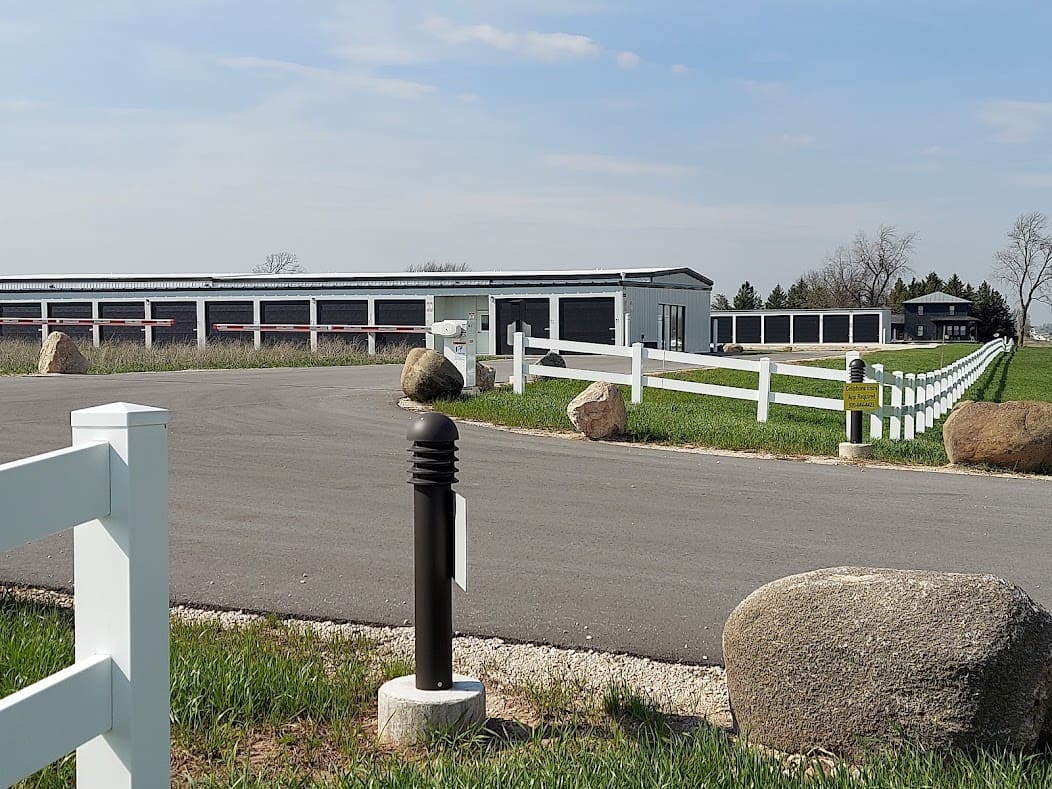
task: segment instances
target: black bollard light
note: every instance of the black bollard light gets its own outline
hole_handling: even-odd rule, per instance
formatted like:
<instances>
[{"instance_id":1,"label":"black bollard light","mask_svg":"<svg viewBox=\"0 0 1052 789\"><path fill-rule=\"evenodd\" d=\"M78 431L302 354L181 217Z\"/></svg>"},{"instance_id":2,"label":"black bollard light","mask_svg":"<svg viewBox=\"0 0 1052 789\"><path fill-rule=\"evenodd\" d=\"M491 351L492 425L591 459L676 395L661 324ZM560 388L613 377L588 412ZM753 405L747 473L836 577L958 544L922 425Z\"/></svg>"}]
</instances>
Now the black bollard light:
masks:
<instances>
[{"instance_id":1,"label":"black bollard light","mask_svg":"<svg viewBox=\"0 0 1052 789\"><path fill-rule=\"evenodd\" d=\"M850 432L849 439L852 444L862 444L862 411L856 410L850 412ZM854 383L862 383L864 380L865 361L859 358L854 358L849 364L849 382Z\"/></svg>"},{"instance_id":2,"label":"black bollard light","mask_svg":"<svg viewBox=\"0 0 1052 789\"><path fill-rule=\"evenodd\" d=\"M454 572L454 534L455 500L451 485L456 482L456 442L460 436L454 422L444 415L432 412L413 420L409 427L407 437L411 442L412 463L410 483L414 486L415 637L416 688L420 690L447 690L452 688L452 595L451 582Z\"/></svg>"}]
</instances>

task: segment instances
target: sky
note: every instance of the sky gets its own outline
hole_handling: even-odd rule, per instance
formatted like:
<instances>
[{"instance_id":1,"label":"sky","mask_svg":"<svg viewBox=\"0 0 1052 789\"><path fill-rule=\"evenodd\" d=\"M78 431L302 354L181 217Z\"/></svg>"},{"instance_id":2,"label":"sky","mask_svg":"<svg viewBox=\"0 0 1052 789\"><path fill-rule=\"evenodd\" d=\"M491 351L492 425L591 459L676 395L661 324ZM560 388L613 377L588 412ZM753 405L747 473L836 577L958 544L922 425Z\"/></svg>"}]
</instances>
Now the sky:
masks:
<instances>
[{"instance_id":1,"label":"sky","mask_svg":"<svg viewBox=\"0 0 1052 789\"><path fill-rule=\"evenodd\" d=\"M427 260L465 262L474 270L688 266L731 295L746 278L762 292L790 282L858 233L889 224L916 234L915 274L956 272L976 284L987 277L1014 218L1026 211L1052 212L1052 3L1042 0L759 0L682 2L599 0L424 1L116 0L67 2L0 0L0 274L248 271L271 251L292 250L310 272L396 271Z\"/></svg>"}]
</instances>

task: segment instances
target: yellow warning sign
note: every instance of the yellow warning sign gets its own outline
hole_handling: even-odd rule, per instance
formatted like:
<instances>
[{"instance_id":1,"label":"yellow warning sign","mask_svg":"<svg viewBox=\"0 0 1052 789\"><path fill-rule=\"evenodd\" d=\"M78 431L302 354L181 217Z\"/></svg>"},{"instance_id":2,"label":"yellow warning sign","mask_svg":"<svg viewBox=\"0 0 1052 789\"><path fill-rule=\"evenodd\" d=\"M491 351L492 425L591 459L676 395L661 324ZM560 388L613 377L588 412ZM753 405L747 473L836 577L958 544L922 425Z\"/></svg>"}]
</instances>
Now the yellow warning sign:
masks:
<instances>
[{"instance_id":1,"label":"yellow warning sign","mask_svg":"<svg viewBox=\"0 0 1052 789\"><path fill-rule=\"evenodd\" d=\"M843 395L844 411L863 411L876 410L879 406L879 385L875 383L845 383Z\"/></svg>"}]
</instances>

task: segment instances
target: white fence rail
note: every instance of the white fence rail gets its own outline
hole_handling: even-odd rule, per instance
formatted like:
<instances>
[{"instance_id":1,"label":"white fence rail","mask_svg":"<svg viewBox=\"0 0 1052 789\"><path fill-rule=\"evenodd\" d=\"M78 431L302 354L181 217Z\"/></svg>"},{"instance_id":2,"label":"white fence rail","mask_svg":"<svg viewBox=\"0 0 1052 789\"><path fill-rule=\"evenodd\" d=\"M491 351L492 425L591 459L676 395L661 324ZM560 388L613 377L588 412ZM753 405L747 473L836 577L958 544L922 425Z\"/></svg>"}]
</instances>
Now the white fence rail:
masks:
<instances>
[{"instance_id":1,"label":"white fence rail","mask_svg":"<svg viewBox=\"0 0 1052 789\"><path fill-rule=\"evenodd\" d=\"M790 405L843 412L843 399L789 393L772 390L772 376L776 375L847 383L849 362L860 355L856 352L848 352L843 369L823 368L773 361L767 358L754 360L649 349L638 343L629 347L525 337L524 333L515 333L511 382L516 393L523 394L528 375L591 381L602 381L630 386L632 404L641 404L645 387L752 401L757 403L757 422L767 422L770 404ZM866 366L866 381L879 383L879 409L870 413L870 439L884 436L884 419L888 420L888 439L910 439L929 428L954 405L998 355L1012 350L1013 342L1008 337L991 341L968 356L934 372L904 375L900 370L886 375L883 365ZM759 376L757 389L694 382L644 373L643 362L647 360L753 372ZM630 373L615 373L529 364L525 357L527 347L630 358Z\"/></svg>"},{"instance_id":2,"label":"white fence rail","mask_svg":"<svg viewBox=\"0 0 1052 789\"><path fill-rule=\"evenodd\" d=\"M0 786L8 786L77 748L77 786L101 789L166 786L170 785L167 446L167 410L119 403L72 412L73 447L0 465L0 551L70 528L74 528L75 664L0 700Z\"/></svg>"}]
</instances>

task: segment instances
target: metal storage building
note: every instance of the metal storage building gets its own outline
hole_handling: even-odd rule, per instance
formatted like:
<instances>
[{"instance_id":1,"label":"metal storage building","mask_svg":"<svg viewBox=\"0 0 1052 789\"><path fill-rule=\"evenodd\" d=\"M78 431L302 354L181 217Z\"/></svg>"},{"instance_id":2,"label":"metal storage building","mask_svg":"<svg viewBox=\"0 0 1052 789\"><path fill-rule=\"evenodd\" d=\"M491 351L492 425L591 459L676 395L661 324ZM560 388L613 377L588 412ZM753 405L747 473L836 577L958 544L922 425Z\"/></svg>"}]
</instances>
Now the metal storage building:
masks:
<instances>
[{"instance_id":1,"label":"metal storage building","mask_svg":"<svg viewBox=\"0 0 1052 789\"><path fill-rule=\"evenodd\" d=\"M691 352L708 352L711 280L688 268L640 268L613 270L261 275L257 274L144 276L130 275L0 276L0 318L77 318L85 325L61 327L69 335L101 342L111 339L139 340L146 343L195 342L200 345L229 339L252 340L257 345L284 340L316 345L319 339L368 342L370 351L396 338L423 345L423 334L369 333L365 336L310 330L301 332L219 331L215 324L295 324L300 325L425 326L439 320L463 318L474 311L479 325L478 354L510 354L507 327L523 320L537 337L610 344L629 344L640 341L649 346ZM0 322L0 337L44 338L50 327ZM94 320L107 318L173 319L173 326L128 327L91 325Z\"/></svg>"}]
</instances>

